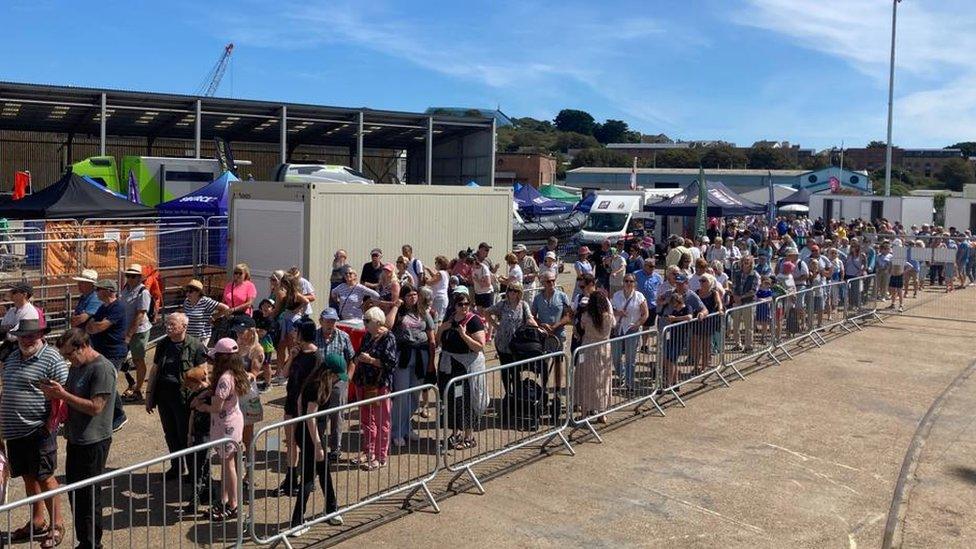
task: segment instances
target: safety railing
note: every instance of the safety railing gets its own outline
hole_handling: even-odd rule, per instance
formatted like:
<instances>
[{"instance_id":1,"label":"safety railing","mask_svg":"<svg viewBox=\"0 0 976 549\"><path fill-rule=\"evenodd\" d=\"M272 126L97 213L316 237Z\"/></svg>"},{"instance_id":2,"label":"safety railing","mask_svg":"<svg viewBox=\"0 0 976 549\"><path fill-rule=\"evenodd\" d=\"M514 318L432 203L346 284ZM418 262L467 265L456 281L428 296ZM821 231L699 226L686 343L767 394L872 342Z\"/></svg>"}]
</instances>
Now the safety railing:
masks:
<instances>
[{"instance_id":1,"label":"safety railing","mask_svg":"<svg viewBox=\"0 0 976 549\"><path fill-rule=\"evenodd\" d=\"M67 459L71 464L66 476L68 484L0 506L0 520L5 530L0 539L7 546L20 541L39 542L48 534L36 531L31 517L33 506L50 504L58 508L63 522L68 515L62 500L66 495L73 518L72 527L64 530L64 546L147 547L176 547L205 545L212 546L217 542L241 546L244 535L243 492L240 474L233 484L222 474L216 487L211 478L211 456L238 444L228 438L206 443L74 482L70 482L79 470L104 468L104 460L110 450L108 444L98 449L80 450L69 445ZM238 512L234 519L228 520L225 513L217 513L224 498L229 502L236 498ZM185 477L171 477L158 469L164 466L180 466L185 461L189 471ZM242 451L236 451L233 458L238 472L243 471ZM13 536L19 524L25 524L19 540ZM183 479L193 482L190 489L184 488ZM102 460L101 468L90 460Z\"/></svg>"},{"instance_id":2,"label":"safety railing","mask_svg":"<svg viewBox=\"0 0 976 549\"><path fill-rule=\"evenodd\" d=\"M773 320L774 302L772 298L759 298L754 302L730 308L725 311L724 345L724 361L726 366L733 369L737 375L742 376L737 364L766 355L779 365L780 361L774 352L775 346L775 336Z\"/></svg>"},{"instance_id":3,"label":"safety railing","mask_svg":"<svg viewBox=\"0 0 976 549\"><path fill-rule=\"evenodd\" d=\"M604 422L607 415L629 409L638 412L643 404L650 403L663 416L665 411L657 404L658 387L657 362L658 342L657 333L652 330L645 330L614 337L608 340L584 344L573 350L568 377L570 381L571 393L569 419L574 428L585 428L601 443L601 438L594 426L593 422Z\"/></svg>"},{"instance_id":4,"label":"safety railing","mask_svg":"<svg viewBox=\"0 0 976 549\"><path fill-rule=\"evenodd\" d=\"M551 369L554 360L566 360L566 353L560 351L484 369L482 359L469 360L470 357L442 354L441 361L442 395L447 426L451 433L445 440L444 460L446 468L455 474L449 485L465 474L469 476L479 492L484 494L484 488L474 471L475 466L522 448L541 442L541 452L546 451L550 442L558 438L571 454L575 453L564 434L568 424L559 395L549 391Z\"/></svg>"},{"instance_id":5,"label":"safety railing","mask_svg":"<svg viewBox=\"0 0 976 549\"><path fill-rule=\"evenodd\" d=\"M255 433L249 448L248 468L250 513L249 521L253 541L261 545L282 542L289 546L288 538L302 534L310 528L325 522L335 524L342 515L385 498L405 493L404 508L416 492L421 491L434 509L440 510L427 484L438 474L442 458L441 449L440 395L436 386L427 384L401 391L370 396L359 390L360 401L333 406L327 409L269 424ZM435 413L431 419L417 418L408 434L400 447L390 441L392 412L405 398L410 404L426 392L434 397ZM333 388L335 402L341 402L341 392L347 390L344 382ZM315 447L313 431L317 431L321 446ZM316 485L326 493L324 498L316 493ZM356 432L358 437L344 436Z\"/></svg>"},{"instance_id":6,"label":"safety railing","mask_svg":"<svg viewBox=\"0 0 976 549\"><path fill-rule=\"evenodd\" d=\"M876 293L875 275L870 274L863 276L851 278L846 281L846 323L857 329L861 329L858 321L869 317L882 321L877 313L878 307L878 297Z\"/></svg>"},{"instance_id":7,"label":"safety railing","mask_svg":"<svg viewBox=\"0 0 976 549\"><path fill-rule=\"evenodd\" d=\"M697 382L705 383L713 376L718 377L727 388L729 384L723 373L723 362L725 331L724 312L715 312L702 317L666 324L659 335L657 368L662 393L671 393L681 406L685 405L678 390L689 384Z\"/></svg>"}]
</instances>

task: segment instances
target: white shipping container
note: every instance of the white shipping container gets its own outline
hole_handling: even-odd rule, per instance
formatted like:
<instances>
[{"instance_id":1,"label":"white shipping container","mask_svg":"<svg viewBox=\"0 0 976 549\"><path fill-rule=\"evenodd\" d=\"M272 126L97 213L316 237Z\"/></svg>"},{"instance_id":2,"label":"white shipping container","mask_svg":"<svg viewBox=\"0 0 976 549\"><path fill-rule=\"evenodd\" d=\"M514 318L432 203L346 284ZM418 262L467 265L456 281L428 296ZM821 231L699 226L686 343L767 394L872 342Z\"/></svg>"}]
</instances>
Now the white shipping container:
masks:
<instances>
[{"instance_id":1,"label":"white shipping container","mask_svg":"<svg viewBox=\"0 0 976 549\"><path fill-rule=\"evenodd\" d=\"M827 194L815 194L810 197L809 208L810 219L826 218L851 220L857 218L873 221L879 218L900 222L907 227L914 225L931 224L933 216L933 201L931 197L889 197L869 195L865 196L858 196Z\"/></svg>"},{"instance_id":2,"label":"white shipping container","mask_svg":"<svg viewBox=\"0 0 976 549\"><path fill-rule=\"evenodd\" d=\"M346 250L350 264L358 271L369 259L370 250L377 247L384 251L383 262L394 263L403 244L411 244L416 258L431 266L436 255L454 259L459 250L476 247L483 241L494 247L491 257L497 263L512 246L512 192L510 188L439 186L350 185L310 183L233 182L230 189L228 235L228 264L248 263L260 297L268 294L268 277L273 270L297 265L317 289L316 311L320 311L327 300L334 253L339 249Z\"/></svg>"},{"instance_id":3,"label":"white shipping container","mask_svg":"<svg viewBox=\"0 0 976 549\"><path fill-rule=\"evenodd\" d=\"M969 230L976 231L976 198L961 198L951 197L946 199L945 208L945 227L956 227L959 231Z\"/></svg>"}]
</instances>

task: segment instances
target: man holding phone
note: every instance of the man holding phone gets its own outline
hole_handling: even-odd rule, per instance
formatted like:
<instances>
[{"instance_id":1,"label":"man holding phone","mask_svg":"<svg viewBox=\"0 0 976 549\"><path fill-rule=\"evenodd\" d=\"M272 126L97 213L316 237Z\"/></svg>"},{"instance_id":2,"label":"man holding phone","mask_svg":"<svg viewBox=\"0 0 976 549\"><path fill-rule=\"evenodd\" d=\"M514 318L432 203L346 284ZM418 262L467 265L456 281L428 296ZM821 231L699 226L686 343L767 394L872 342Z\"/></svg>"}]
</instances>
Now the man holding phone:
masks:
<instances>
[{"instance_id":1,"label":"man holding phone","mask_svg":"<svg viewBox=\"0 0 976 549\"><path fill-rule=\"evenodd\" d=\"M67 439L65 467L66 482L70 484L103 474L112 439L112 403L117 391L116 374L113 364L92 348L89 335L82 329L74 328L61 335L56 342L60 353L71 364L64 385L54 380L41 380L40 388L46 398L63 400L69 409L64 431ZM90 548L101 547L102 529L102 517L101 486L95 485L78 489L69 500L73 508L75 534L79 547Z\"/></svg>"},{"instance_id":2,"label":"man holding phone","mask_svg":"<svg viewBox=\"0 0 976 549\"><path fill-rule=\"evenodd\" d=\"M67 366L58 351L44 342L44 335L49 329L41 327L38 318L20 320L18 328L8 333L17 339L17 345L4 362L2 373L3 390L0 394L0 423L7 447L7 453L12 477L23 477L26 495L30 496L56 489L59 485L55 475L57 459L56 433L49 432L46 424L51 412L51 407L41 388L43 381L52 380L62 385L68 378ZM59 543L63 536L64 530L60 510L59 498L50 498L32 506L31 521L10 533L10 541L24 541L30 539L43 539L42 546ZM46 506L51 523L45 521L44 510Z\"/></svg>"}]
</instances>

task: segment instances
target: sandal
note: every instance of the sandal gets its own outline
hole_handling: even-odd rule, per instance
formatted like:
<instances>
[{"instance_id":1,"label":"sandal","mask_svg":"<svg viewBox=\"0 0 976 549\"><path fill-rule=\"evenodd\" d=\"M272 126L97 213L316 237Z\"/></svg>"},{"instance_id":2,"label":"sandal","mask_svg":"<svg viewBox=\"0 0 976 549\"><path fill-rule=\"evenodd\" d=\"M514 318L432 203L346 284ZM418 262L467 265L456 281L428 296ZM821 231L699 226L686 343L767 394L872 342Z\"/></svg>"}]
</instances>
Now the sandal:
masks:
<instances>
[{"instance_id":1,"label":"sandal","mask_svg":"<svg viewBox=\"0 0 976 549\"><path fill-rule=\"evenodd\" d=\"M222 522L226 517L227 510L224 503L217 503L212 506L208 511L206 515L207 520L213 522Z\"/></svg>"},{"instance_id":2,"label":"sandal","mask_svg":"<svg viewBox=\"0 0 976 549\"><path fill-rule=\"evenodd\" d=\"M372 460L367 463L362 463L360 467L363 471L373 471L378 469L381 467L380 462L376 460Z\"/></svg>"},{"instance_id":3,"label":"sandal","mask_svg":"<svg viewBox=\"0 0 976 549\"><path fill-rule=\"evenodd\" d=\"M13 542L27 540L28 538L44 536L49 533L49 526L45 523L40 526L32 526L32 522L27 522L25 525L11 532L9 540Z\"/></svg>"},{"instance_id":4,"label":"sandal","mask_svg":"<svg viewBox=\"0 0 976 549\"><path fill-rule=\"evenodd\" d=\"M131 389L126 391L122 394L121 398L124 403L141 403L145 401L144 396L141 391L131 390Z\"/></svg>"},{"instance_id":5,"label":"sandal","mask_svg":"<svg viewBox=\"0 0 976 549\"><path fill-rule=\"evenodd\" d=\"M63 525L56 525L53 529L48 532L47 536L42 539L40 546L43 549L51 549L60 545L64 537L65 529Z\"/></svg>"},{"instance_id":6,"label":"sandal","mask_svg":"<svg viewBox=\"0 0 976 549\"><path fill-rule=\"evenodd\" d=\"M475 438L464 439L463 444L464 448L467 449L473 448L477 446L477 442Z\"/></svg>"},{"instance_id":7,"label":"sandal","mask_svg":"<svg viewBox=\"0 0 976 549\"><path fill-rule=\"evenodd\" d=\"M361 455L357 457L350 460L349 463L353 465L367 465L373 460L365 455Z\"/></svg>"}]
</instances>

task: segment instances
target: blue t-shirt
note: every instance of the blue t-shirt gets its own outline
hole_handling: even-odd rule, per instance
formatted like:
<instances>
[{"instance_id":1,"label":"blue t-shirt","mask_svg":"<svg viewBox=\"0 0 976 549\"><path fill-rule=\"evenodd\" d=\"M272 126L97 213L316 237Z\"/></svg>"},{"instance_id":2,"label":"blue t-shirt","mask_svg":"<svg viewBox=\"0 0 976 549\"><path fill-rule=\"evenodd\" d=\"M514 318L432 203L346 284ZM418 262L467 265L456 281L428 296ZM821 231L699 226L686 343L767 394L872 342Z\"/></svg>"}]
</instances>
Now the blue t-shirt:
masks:
<instances>
[{"instance_id":1,"label":"blue t-shirt","mask_svg":"<svg viewBox=\"0 0 976 549\"><path fill-rule=\"evenodd\" d=\"M94 349L107 358L112 359L124 358L127 353L127 346L125 342L125 332L127 327L125 323L125 305L117 299L111 303L101 305L92 318L96 323L107 319L112 323L107 329L97 334L93 334L91 338Z\"/></svg>"},{"instance_id":2,"label":"blue t-shirt","mask_svg":"<svg viewBox=\"0 0 976 549\"><path fill-rule=\"evenodd\" d=\"M81 297L74 310L74 315L83 314L87 314L91 317L96 313L103 303L98 297L96 292L93 291Z\"/></svg>"},{"instance_id":3,"label":"blue t-shirt","mask_svg":"<svg viewBox=\"0 0 976 549\"><path fill-rule=\"evenodd\" d=\"M663 281L663 279L659 273L655 272L648 274L642 269L634 274L636 283L637 290L641 292L650 307L656 306L656 298L658 288Z\"/></svg>"},{"instance_id":4,"label":"blue t-shirt","mask_svg":"<svg viewBox=\"0 0 976 549\"><path fill-rule=\"evenodd\" d=\"M570 301L567 295L561 289L556 289L551 299L546 298L544 292L537 293L533 300L531 309L533 314L540 323L551 325L557 323L563 316L564 309L571 307ZM555 331L555 335L562 337L564 332L564 326Z\"/></svg>"}]
</instances>

